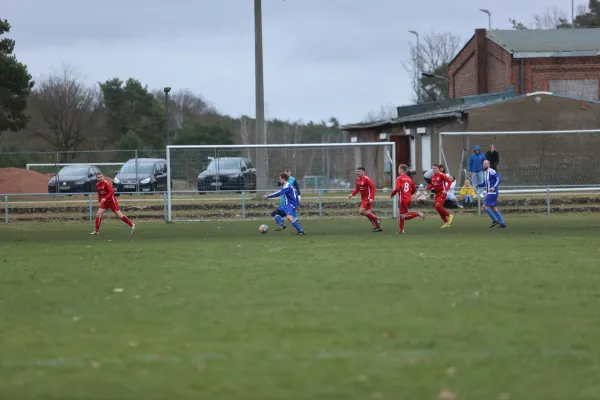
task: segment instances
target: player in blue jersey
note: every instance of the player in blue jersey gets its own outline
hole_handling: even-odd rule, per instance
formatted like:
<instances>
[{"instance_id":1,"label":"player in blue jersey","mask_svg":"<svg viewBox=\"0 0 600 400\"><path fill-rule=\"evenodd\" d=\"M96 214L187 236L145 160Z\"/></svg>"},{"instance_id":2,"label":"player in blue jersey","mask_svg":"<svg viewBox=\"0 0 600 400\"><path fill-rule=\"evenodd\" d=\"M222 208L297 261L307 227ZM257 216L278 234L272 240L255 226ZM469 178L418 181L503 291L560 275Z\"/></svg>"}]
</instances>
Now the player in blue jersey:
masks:
<instances>
[{"instance_id":1,"label":"player in blue jersey","mask_svg":"<svg viewBox=\"0 0 600 400\"><path fill-rule=\"evenodd\" d=\"M265 199L270 199L282 196L284 199L284 206L272 212L272 214L278 226L275 230L280 230L285 229L284 218L288 219L296 229L299 235L303 235L306 234L294 216L294 213L297 208L299 203L298 196L293 186L289 184L289 175L282 173L279 178L279 182L282 187L282 189L274 193L264 196Z\"/></svg>"},{"instance_id":2,"label":"player in blue jersey","mask_svg":"<svg viewBox=\"0 0 600 400\"><path fill-rule=\"evenodd\" d=\"M481 187L486 187L487 191L487 195L484 201L483 209L485 210L492 220L491 228L500 225L501 228L506 228L506 224L501 213L500 212L497 207L498 193L499 185L501 182L501 178L494 169L490 168L490 162L486 159L483 163L484 181L476 186Z\"/></svg>"},{"instance_id":3,"label":"player in blue jersey","mask_svg":"<svg viewBox=\"0 0 600 400\"><path fill-rule=\"evenodd\" d=\"M288 182L296 191L296 192L298 199L298 207L299 209L301 199L301 195L300 191L299 186L296 179L292 176L291 171L292 170L288 169L283 172L289 176ZM280 208L285 206L285 197L281 195L280 200ZM294 209L294 212L293 217L297 219L298 217L297 213L298 209ZM280 182L278 182L278 186L282 186Z\"/></svg>"}]
</instances>

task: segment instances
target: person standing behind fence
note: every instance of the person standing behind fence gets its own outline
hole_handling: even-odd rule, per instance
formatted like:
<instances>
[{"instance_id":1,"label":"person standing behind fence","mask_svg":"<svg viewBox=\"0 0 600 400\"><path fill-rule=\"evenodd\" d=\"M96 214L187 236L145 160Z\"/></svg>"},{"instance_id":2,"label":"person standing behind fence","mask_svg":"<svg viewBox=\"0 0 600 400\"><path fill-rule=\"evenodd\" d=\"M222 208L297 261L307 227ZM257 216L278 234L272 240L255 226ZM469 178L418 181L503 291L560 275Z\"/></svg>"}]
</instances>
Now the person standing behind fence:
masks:
<instances>
[{"instance_id":1,"label":"person standing behind fence","mask_svg":"<svg viewBox=\"0 0 600 400\"><path fill-rule=\"evenodd\" d=\"M490 168L496 171L499 164L499 154L496 150L495 145L494 146L493 144L489 146L489 150L486 154L486 158L490 163Z\"/></svg>"},{"instance_id":2,"label":"person standing behind fence","mask_svg":"<svg viewBox=\"0 0 600 400\"><path fill-rule=\"evenodd\" d=\"M477 188L484 180L483 163L486 159L485 155L481 153L481 148L478 144L474 148L474 152L469 159L468 168L469 166L469 171L467 171L471 174L472 182L473 186ZM479 188L478 191L480 198L483 198L483 193Z\"/></svg>"}]
</instances>

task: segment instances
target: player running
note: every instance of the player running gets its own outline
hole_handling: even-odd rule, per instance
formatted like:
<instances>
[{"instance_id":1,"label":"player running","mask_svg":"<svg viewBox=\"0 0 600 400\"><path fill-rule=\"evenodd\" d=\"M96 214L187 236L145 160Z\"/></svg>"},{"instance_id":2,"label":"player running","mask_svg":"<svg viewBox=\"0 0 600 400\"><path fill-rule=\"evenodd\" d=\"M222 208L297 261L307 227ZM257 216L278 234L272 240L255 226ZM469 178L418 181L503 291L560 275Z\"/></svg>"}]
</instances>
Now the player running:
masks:
<instances>
[{"instance_id":1,"label":"player running","mask_svg":"<svg viewBox=\"0 0 600 400\"><path fill-rule=\"evenodd\" d=\"M427 190L433 189L435 194L435 208L444 222L441 228L450 228L453 219L453 215L451 215L444 209L444 205L447 194L447 188L452 184L452 180L445 174L440 172L439 165L435 164L432 166L433 174L431 177L431 182L427 188Z\"/></svg>"},{"instance_id":2,"label":"player running","mask_svg":"<svg viewBox=\"0 0 600 400\"><path fill-rule=\"evenodd\" d=\"M290 169L287 169L283 172L289 176L288 183L293 187L296 192L298 199L298 205L297 209L294 209L294 212L293 217L297 219L298 217L297 212L300 205L301 197L301 195L298 183L296 179L292 176L291 171ZM285 196L281 196L283 197L280 197L280 208L285 206ZM281 186L281 182L278 182L277 186Z\"/></svg>"},{"instance_id":3,"label":"player running","mask_svg":"<svg viewBox=\"0 0 600 400\"><path fill-rule=\"evenodd\" d=\"M279 178L279 182L283 189L263 197L266 199L270 199L281 196L284 196L284 206L280 207L271 214L278 226L275 230L279 231L285 229L284 217L288 219L296 229L298 235L305 235L304 231L297 220L294 216L298 205L298 196L293 186L289 184L289 175L282 173Z\"/></svg>"},{"instance_id":4,"label":"player running","mask_svg":"<svg viewBox=\"0 0 600 400\"><path fill-rule=\"evenodd\" d=\"M483 163L484 181L476 186L479 187L486 187L487 193L483 207L492 220L491 228L500 225L501 228L506 228L506 225L502 215L497 207L498 193L499 184L501 183L501 178L494 169L490 168L490 161L486 159Z\"/></svg>"},{"instance_id":5,"label":"player running","mask_svg":"<svg viewBox=\"0 0 600 400\"><path fill-rule=\"evenodd\" d=\"M347 197L350 199L360 191L362 201L359 209L359 213L367 217L374 227L371 232L381 232L382 228L378 217L372 213L372 207L375 197L376 188L373 182L365 173L365 168L360 166L357 170L357 174L356 187L352 193Z\"/></svg>"},{"instance_id":6,"label":"player running","mask_svg":"<svg viewBox=\"0 0 600 400\"><path fill-rule=\"evenodd\" d=\"M413 194L415 193L417 189L415 184L411 177L407 173L409 168L406 164L401 164L398 169L398 173L399 175L396 180L396 186L389 197L393 198L396 194L400 194L399 201L399 230L398 234L405 234L404 227L405 220L410 220L419 217L424 220L424 216L421 211L417 212L409 212Z\"/></svg>"},{"instance_id":7,"label":"player running","mask_svg":"<svg viewBox=\"0 0 600 400\"><path fill-rule=\"evenodd\" d=\"M126 216L121 213L116 197L114 195L114 190L112 186L105 178L101 172L97 172L96 177L97 181L96 186L98 193L99 209L96 216L95 225L95 230L89 234L98 236L103 214L109 208L125 223L130 226L130 234L135 233L135 224L130 221Z\"/></svg>"}]
</instances>

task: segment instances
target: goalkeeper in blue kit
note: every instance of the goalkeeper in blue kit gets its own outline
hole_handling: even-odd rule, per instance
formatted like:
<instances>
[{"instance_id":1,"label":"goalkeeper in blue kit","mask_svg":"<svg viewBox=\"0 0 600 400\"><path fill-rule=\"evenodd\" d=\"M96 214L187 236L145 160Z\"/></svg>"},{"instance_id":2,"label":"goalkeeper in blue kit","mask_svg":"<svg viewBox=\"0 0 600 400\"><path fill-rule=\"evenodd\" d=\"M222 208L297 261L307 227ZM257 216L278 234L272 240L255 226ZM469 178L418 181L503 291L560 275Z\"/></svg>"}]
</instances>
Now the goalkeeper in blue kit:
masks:
<instances>
[{"instance_id":1,"label":"goalkeeper in blue kit","mask_svg":"<svg viewBox=\"0 0 600 400\"><path fill-rule=\"evenodd\" d=\"M271 199L282 196L285 204L271 213L278 226L276 230L282 230L286 228L284 221L285 218L290 221L297 231L298 235L305 235L304 231L295 217L297 208L299 203L299 199L296 191L293 186L289 182L289 175L282 173L279 178L279 182L283 189L263 197L266 199Z\"/></svg>"},{"instance_id":2,"label":"goalkeeper in blue kit","mask_svg":"<svg viewBox=\"0 0 600 400\"><path fill-rule=\"evenodd\" d=\"M492 220L491 228L500 225L501 228L506 228L506 224L501 213L497 208L498 192L499 185L501 182L501 178L494 169L490 168L490 162L486 159L483 163L484 180L483 183L479 183L476 187L486 187L487 191L487 195L484 201L483 209L485 210Z\"/></svg>"}]
</instances>

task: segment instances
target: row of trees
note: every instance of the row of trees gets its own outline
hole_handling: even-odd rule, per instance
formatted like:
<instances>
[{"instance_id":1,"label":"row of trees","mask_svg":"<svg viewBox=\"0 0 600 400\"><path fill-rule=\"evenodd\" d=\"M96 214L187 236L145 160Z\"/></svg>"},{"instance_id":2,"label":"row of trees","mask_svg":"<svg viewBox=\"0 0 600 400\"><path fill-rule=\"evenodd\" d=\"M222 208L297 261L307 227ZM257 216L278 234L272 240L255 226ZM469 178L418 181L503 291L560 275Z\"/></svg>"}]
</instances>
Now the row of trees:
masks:
<instances>
[{"instance_id":1,"label":"row of trees","mask_svg":"<svg viewBox=\"0 0 600 400\"><path fill-rule=\"evenodd\" d=\"M73 152L84 149L164 149L168 124L169 144L245 144L256 143L255 120L247 116L236 118L221 114L205 99L187 89L171 92L167 98L163 91L153 91L138 80L131 78L124 81L116 77L94 85L87 85L76 71L67 65L35 83L24 64L20 63L13 54L15 42L7 38L0 40L0 133L2 139L0 151L50 151ZM267 125L265 134L269 143L298 143L344 141L339 122L334 117L327 121L311 122L270 120ZM0 34L9 33L10 27L7 21L0 21Z\"/></svg>"}]
</instances>

